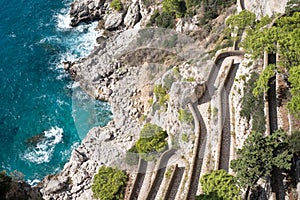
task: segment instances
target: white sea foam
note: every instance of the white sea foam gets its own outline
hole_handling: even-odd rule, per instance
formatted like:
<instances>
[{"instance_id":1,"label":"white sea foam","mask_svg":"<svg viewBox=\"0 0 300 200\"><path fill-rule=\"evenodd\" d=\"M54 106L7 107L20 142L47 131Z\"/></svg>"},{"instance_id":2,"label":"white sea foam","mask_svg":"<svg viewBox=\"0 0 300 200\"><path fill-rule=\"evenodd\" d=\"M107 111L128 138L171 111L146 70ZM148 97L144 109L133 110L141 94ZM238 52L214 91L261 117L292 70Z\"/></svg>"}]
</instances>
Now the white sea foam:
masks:
<instances>
[{"instance_id":1,"label":"white sea foam","mask_svg":"<svg viewBox=\"0 0 300 200\"><path fill-rule=\"evenodd\" d=\"M34 147L30 147L26 150L24 155L23 158L30 162L38 164L45 163L50 161L54 151L55 147L55 145L61 142L62 141L63 133L63 129L58 127L53 127L49 130L44 132L44 134L45 138L41 141L37 143Z\"/></svg>"},{"instance_id":2,"label":"white sea foam","mask_svg":"<svg viewBox=\"0 0 300 200\"><path fill-rule=\"evenodd\" d=\"M70 26L71 20L71 18L69 14L69 11L66 11L66 9L62 9L61 11L62 12L58 14L57 17L57 27L60 29L71 29L72 27Z\"/></svg>"},{"instance_id":3,"label":"white sea foam","mask_svg":"<svg viewBox=\"0 0 300 200\"><path fill-rule=\"evenodd\" d=\"M27 180L28 184L30 184L31 186L35 186L41 181L39 179L35 179L31 180L29 179Z\"/></svg>"}]
</instances>

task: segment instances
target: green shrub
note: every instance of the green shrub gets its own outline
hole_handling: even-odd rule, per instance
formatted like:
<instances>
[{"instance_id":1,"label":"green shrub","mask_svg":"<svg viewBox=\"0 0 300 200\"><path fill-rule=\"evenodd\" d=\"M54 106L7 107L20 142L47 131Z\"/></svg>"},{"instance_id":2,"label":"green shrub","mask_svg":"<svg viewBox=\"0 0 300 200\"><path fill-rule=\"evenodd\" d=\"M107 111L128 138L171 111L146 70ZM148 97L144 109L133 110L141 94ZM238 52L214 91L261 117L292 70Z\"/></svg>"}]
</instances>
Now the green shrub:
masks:
<instances>
[{"instance_id":1,"label":"green shrub","mask_svg":"<svg viewBox=\"0 0 300 200\"><path fill-rule=\"evenodd\" d=\"M228 200L241 200L241 198L239 194L240 192L239 188L236 186L236 182L234 177L226 172L225 170L217 170L210 173L203 175L200 180L201 185L204 193L202 196L198 197L198 199L202 199L221 200L221 199Z\"/></svg>"},{"instance_id":2,"label":"green shrub","mask_svg":"<svg viewBox=\"0 0 300 200\"><path fill-rule=\"evenodd\" d=\"M184 1L182 0L163 0L163 12L168 13L175 13L176 17L178 18L183 17L186 11L186 6Z\"/></svg>"},{"instance_id":3,"label":"green shrub","mask_svg":"<svg viewBox=\"0 0 300 200\"><path fill-rule=\"evenodd\" d=\"M94 177L94 179L92 185L93 197L97 199L106 200L120 200L124 198L125 187L127 182L127 177L126 173L118 169L110 167L103 166L101 167L100 167L98 172Z\"/></svg>"},{"instance_id":4,"label":"green shrub","mask_svg":"<svg viewBox=\"0 0 300 200\"><path fill-rule=\"evenodd\" d=\"M168 179L170 179L173 171L174 167L170 167L170 169L169 167L165 173L165 177Z\"/></svg>"},{"instance_id":5,"label":"green shrub","mask_svg":"<svg viewBox=\"0 0 300 200\"><path fill-rule=\"evenodd\" d=\"M292 95L292 97L289 103L288 102L288 107L290 111L295 117L300 118L300 64L299 66L295 66L290 69L290 74L289 79L288 79L291 84L292 89L291 87L290 91Z\"/></svg>"},{"instance_id":6,"label":"green shrub","mask_svg":"<svg viewBox=\"0 0 300 200\"><path fill-rule=\"evenodd\" d=\"M260 75L258 79L257 79L255 83L255 87L253 89L253 93L254 97L258 97L268 91L269 87L268 85L269 81L269 79L275 75L275 71L276 67L274 64L271 64L267 66Z\"/></svg>"},{"instance_id":7,"label":"green shrub","mask_svg":"<svg viewBox=\"0 0 300 200\"><path fill-rule=\"evenodd\" d=\"M165 140L168 136L167 132L162 129L162 128L158 126L153 124L148 123L144 125L144 126L140 133L140 137L135 146L141 158L142 158L147 161L151 161L160 153L166 150L168 146L168 144L166 140Z\"/></svg>"},{"instance_id":8,"label":"green shrub","mask_svg":"<svg viewBox=\"0 0 300 200\"><path fill-rule=\"evenodd\" d=\"M175 15L174 13L162 12L161 13L157 10L155 10L153 14L151 16L149 21L147 25L148 27L150 26L157 25L155 26L163 28L167 28L171 29L175 27Z\"/></svg>"},{"instance_id":9,"label":"green shrub","mask_svg":"<svg viewBox=\"0 0 300 200\"><path fill-rule=\"evenodd\" d=\"M138 152L135 145L134 145L126 152L126 156L125 159L127 164L132 165L137 165L139 160L139 157Z\"/></svg>"},{"instance_id":10,"label":"green shrub","mask_svg":"<svg viewBox=\"0 0 300 200\"><path fill-rule=\"evenodd\" d=\"M197 80L193 77L188 77L187 79L186 77L184 81L189 82L193 82Z\"/></svg>"},{"instance_id":11,"label":"green shrub","mask_svg":"<svg viewBox=\"0 0 300 200\"><path fill-rule=\"evenodd\" d=\"M178 79L180 78L180 74L179 67L177 66L173 68L173 72L175 77Z\"/></svg>"},{"instance_id":12,"label":"green shrub","mask_svg":"<svg viewBox=\"0 0 300 200\"><path fill-rule=\"evenodd\" d=\"M119 0L112 0L111 5L110 3L110 7L116 10L117 11L121 11L123 8L122 2Z\"/></svg>"},{"instance_id":13,"label":"green shrub","mask_svg":"<svg viewBox=\"0 0 300 200\"><path fill-rule=\"evenodd\" d=\"M264 106L264 102L262 94L261 93L258 97L254 97L253 92L252 92L255 87L255 84L259 77L257 73L252 73L250 78L244 86L244 95L241 100L241 109L240 113L241 117L245 117L246 118L248 122L252 119L252 130L258 132L264 132L265 130L265 123ZM253 108L257 108L255 109L253 111Z\"/></svg>"},{"instance_id":14,"label":"green shrub","mask_svg":"<svg viewBox=\"0 0 300 200\"><path fill-rule=\"evenodd\" d=\"M154 93L158 100L160 106L165 106L163 107L167 106L165 105L166 103L169 99L169 95L167 93L167 89L160 84L159 85L155 85L154 89Z\"/></svg>"},{"instance_id":15,"label":"green shrub","mask_svg":"<svg viewBox=\"0 0 300 200\"><path fill-rule=\"evenodd\" d=\"M186 134L182 134L181 136L181 140L185 142L188 142L189 140L189 136Z\"/></svg>"},{"instance_id":16,"label":"green shrub","mask_svg":"<svg viewBox=\"0 0 300 200\"><path fill-rule=\"evenodd\" d=\"M179 112L179 121L182 122L190 124L192 124L194 119L193 120L193 115L189 112L183 109L180 109Z\"/></svg>"}]
</instances>

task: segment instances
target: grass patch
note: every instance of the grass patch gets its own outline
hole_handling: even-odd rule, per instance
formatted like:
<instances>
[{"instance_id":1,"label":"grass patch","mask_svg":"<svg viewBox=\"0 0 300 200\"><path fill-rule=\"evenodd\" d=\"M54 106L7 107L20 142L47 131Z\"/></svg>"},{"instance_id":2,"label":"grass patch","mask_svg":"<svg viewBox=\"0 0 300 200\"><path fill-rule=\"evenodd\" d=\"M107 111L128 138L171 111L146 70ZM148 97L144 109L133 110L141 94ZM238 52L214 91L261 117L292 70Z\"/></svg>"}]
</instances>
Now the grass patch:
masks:
<instances>
[{"instance_id":1,"label":"grass patch","mask_svg":"<svg viewBox=\"0 0 300 200\"><path fill-rule=\"evenodd\" d=\"M179 112L179 121L184 123L191 124L195 121L194 120L192 114L184 109L180 109Z\"/></svg>"}]
</instances>

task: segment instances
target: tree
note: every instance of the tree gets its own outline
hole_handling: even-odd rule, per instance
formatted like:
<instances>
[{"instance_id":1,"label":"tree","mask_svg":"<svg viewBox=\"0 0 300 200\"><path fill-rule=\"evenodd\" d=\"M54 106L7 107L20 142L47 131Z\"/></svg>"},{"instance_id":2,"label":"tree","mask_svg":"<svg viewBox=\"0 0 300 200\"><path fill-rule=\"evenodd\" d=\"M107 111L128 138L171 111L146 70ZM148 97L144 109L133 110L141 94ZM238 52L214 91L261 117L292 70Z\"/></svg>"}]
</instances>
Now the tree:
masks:
<instances>
[{"instance_id":1,"label":"tree","mask_svg":"<svg viewBox=\"0 0 300 200\"><path fill-rule=\"evenodd\" d=\"M160 153L167 149L168 145L167 141L165 140L168 136L167 132L162 129L162 128L158 126L153 124L148 123L144 125L144 126L140 133L140 137L135 146L141 158L142 158L147 161L152 161L158 153Z\"/></svg>"},{"instance_id":2,"label":"tree","mask_svg":"<svg viewBox=\"0 0 300 200\"><path fill-rule=\"evenodd\" d=\"M269 84L269 79L274 76L276 67L276 65L272 64L271 64L267 66L260 75L258 79L255 83L255 88L253 90L253 94L256 98L268 91L269 87L268 82Z\"/></svg>"},{"instance_id":3,"label":"tree","mask_svg":"<svg viewBox=\"0 0 300 200\"><path fill-rule=\"evenodd\" d=\"M164 0L163 3L163 12L168 13L175 13L177 18L183 17L186 11L186 8L185 1L181 0Z\"/></svg>"},{"instance_id":4,"label":"tree","mask_svg":"<svg viewBox=\"0 0 300 200\"><path fill-rule=\"evenodd\" d=\"M244 86L244 95L241 100L241 109L240 113L241 117L245 117L249 123L251 119L252 130L258 132L265 132L265 124L263 123L266 119L265 120L264 110L264 106L263 95L260 95L256 97L253 96L253 92L252 92L255 87L255 84L259 77L257 73L252 73L249 80L247 82ZM253 108L257 108L255 109L253 111Z\"/></svg>"},{"instance_id":5,"label":"tree","mask_svg":"<svg viewBox=\"0 0 300 200\"><path fill-rule=\"evenodd\" d=\"M281 169L290 169L291 165L291 160L293 155L290 150L287 136L282 130L278 130L271 135L264 137L262 133L252 132L249 136L245 141L243 147L237 151L238 158L231 161L230 166L236 173L237 182L240 187L247 190L247 196L248 196L250 189L253 188L259 179L270 175L273 168L277 167Z\"/></svg>"},{"instance_id":6,"label":"tree","mask_svg":"<svg viewBox=\"0 0 300 200\"><path fill-rule=\"evenodd\" d=\"M92 188L94 198L100 199L103 200L120 200L124 198L124 195L126 183L128 178L127 177L126 173L122 171L115 168L102 166L103 167L100 167L98 172L94 177Z\"/></svg>"},{"instance_id":7,"label":"tree","mask_svg":"<svg viewBox=\"0 0 300 200\"><path fill-rule=\"evenodd\" d=\"M240 200L241 198L239 195L240 191L236 184L234 177L226 172L225 170L217 170L210 173L206 174L201 177L200 181L204 195L200 195L197 199L220 199L228 200L226 199L235 200Z\"/></svg>"},{"instance_id":8,"label":"tree","mask_svg":"<svg viewBox=\"0 0 300 200\"><path fill-rule=\"evenodd\" d=\"M240 14L230 16L226 21L226 25L230 28L231 32L234 33L238 34L239 33L245 29L250 29L254 27L256 16L255 14L247 10L244 10L239 13Z\"/></svg>"}]
</instances>

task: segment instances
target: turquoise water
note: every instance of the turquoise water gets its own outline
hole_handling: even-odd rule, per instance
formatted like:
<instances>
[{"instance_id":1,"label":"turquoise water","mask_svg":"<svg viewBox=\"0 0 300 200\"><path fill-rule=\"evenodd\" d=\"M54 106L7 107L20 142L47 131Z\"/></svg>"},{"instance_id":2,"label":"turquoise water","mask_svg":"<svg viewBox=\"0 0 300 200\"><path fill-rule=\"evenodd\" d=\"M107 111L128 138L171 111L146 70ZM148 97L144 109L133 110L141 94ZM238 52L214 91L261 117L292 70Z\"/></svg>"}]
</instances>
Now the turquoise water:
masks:
<instances>
[{"instance_id":1,"label":"turquoise water","mask_svg":"<svg viewBox=\"0 0 300 200\"><path fill-rule=\"evenodd\" d=\"M1 83L0 110L0 170L12 171L17 170L23 173L27 181L41 180L45 175L57 172L61 169L70 156L71 151L84 137L90 128L98 125L105 126L112 116L109 105L103 102L94 101L84 94L75 83L71 81L60 65L61 61L73 59L86 56L93 48L97 34L94 30L96 24L84 25L74 28L68 27L67 10L70 2L58 0L10 0L0 2L0 15L1 19L0 28L0 79Z\"/></svg>"}]
</instances>

